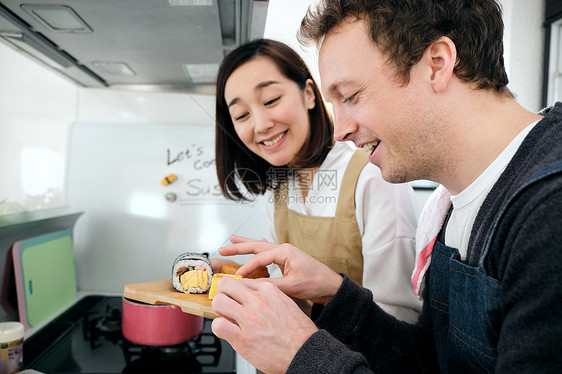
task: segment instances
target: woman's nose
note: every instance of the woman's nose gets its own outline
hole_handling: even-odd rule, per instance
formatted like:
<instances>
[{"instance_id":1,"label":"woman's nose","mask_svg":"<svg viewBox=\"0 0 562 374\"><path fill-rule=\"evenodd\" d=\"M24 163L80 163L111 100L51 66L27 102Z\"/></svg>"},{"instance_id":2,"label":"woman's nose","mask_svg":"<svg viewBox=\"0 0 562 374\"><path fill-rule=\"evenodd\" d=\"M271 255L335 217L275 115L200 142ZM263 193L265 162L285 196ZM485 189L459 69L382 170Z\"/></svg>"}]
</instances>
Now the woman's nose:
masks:
<instances>
[{"instance_id":1,"label":"woman's nose","mask_svg":"<svg viewBox=\"0 0 562 374\"><path fill-rule=\"evenodd\" d=\"M274 127L274 122L270 117L265 114L254 114L254 128L256 133L267 133L270 129Z\"/></svg>"}]
</instances>

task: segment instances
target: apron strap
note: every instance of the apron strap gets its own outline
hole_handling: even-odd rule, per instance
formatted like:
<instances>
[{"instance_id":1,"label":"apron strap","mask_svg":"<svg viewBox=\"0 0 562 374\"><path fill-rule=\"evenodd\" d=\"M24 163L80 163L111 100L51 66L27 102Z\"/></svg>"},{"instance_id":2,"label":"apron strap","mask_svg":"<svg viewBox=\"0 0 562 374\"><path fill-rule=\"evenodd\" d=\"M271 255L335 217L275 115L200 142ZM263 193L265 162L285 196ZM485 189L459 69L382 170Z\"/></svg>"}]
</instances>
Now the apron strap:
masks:
<instances>
[{"instance_id":1,"label":"apron strap","mask_svg":"<svg viewBox=\"0 0 562 374\"><path fill-rule=\"evenodd\" d=\"M368 161L368 153L361 149L357 149L354 153L346 169L343 177L338 200L338 204L336 210L336 217L344 217L348 219L355 219L355 191L359 174Z\"/></svg>"}]
</instances>

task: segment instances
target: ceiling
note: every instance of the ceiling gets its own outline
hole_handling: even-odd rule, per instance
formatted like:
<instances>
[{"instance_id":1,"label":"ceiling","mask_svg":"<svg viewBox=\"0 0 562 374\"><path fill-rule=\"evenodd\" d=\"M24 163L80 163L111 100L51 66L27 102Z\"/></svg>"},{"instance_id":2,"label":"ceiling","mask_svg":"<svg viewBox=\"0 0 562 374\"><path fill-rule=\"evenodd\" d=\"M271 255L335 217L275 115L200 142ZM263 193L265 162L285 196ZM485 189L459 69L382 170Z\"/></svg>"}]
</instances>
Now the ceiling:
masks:
<instances>
[{"instance_id":1,"label":"ceiling","mask_svg":"<svg viewBox=\"0 0 562 374\"><path fill-rule=\"evenodd\" d=\"M0 39L86 87L107 87L149 91L180 91L194 93L213 94L217 68L224 57L230 50L251 39L263 36L268 2L256 0L56 0L47 4L44 0L2 0L0 4Z\"/></svg>"}]
</instances>

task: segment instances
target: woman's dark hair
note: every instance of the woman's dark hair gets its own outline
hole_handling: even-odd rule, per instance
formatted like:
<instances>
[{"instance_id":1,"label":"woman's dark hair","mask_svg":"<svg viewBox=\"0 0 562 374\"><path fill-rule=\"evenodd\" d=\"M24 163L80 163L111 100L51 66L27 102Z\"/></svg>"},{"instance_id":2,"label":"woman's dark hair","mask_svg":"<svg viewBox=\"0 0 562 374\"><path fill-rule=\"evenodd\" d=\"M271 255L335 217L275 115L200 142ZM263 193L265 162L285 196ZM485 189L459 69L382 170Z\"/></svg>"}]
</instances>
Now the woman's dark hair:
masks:
<instances>
[{"instance_id":1,"label":"woman's dark hair","mask_svg":"<svg viewBox=\"0 0 562 374\"><path fill-rule=\"evenodd\" d=\"M257 57L268 57L279 69L284 76L293 81L304 91L308 79L313 80L313 89L315 97L315 106L308 111L309 115L310 131L309 136L302 148L291 163L291 167L300 168L312 168L320 165L326 157L331 148L333 135L333 125L331 117L324 103L320 92L305 63L295 51L283 43L267 39L256 39L235 49L226 56L221 65L218 73L216 89L216 128L215 151L216 167L219 184L224 196L232 200L239 201L249 200L248 193L252 195L262 195L266 190L276 188L279 183L285 179L288 174L287 165L280 167L273 166L263 159L249 150L239 138L235 130L224 96L224 91L227 80L236 69L245 63ZM242 185L246 190L241 190Z\"/></svg>"}]
</instances>

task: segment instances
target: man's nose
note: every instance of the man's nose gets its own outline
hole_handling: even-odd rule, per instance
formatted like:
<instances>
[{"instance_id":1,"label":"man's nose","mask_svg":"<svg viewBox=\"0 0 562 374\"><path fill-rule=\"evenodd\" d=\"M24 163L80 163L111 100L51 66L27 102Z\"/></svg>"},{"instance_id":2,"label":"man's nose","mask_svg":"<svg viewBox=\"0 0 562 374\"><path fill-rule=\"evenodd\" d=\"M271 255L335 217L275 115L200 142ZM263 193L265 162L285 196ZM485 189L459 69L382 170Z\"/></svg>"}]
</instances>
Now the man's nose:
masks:
<instances>
[{"instance_id":1,"label":"man's nose","mask_svg":"<svg viewBox=\"0 0 562 374\"><path fill-rule=\"evenodd\" d=\"M352 117L342 117L342 115L335 112L334 115L334 139L337 141L344 141L353 140L354 135L357 131L358 127L355 121Z\"/></svg>"}]
</instances>

